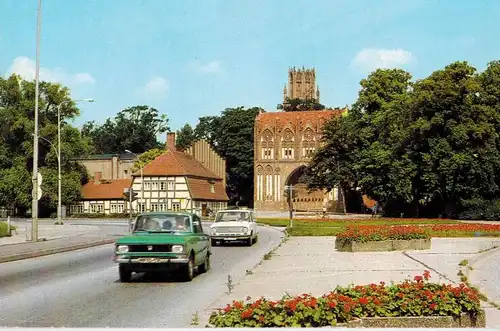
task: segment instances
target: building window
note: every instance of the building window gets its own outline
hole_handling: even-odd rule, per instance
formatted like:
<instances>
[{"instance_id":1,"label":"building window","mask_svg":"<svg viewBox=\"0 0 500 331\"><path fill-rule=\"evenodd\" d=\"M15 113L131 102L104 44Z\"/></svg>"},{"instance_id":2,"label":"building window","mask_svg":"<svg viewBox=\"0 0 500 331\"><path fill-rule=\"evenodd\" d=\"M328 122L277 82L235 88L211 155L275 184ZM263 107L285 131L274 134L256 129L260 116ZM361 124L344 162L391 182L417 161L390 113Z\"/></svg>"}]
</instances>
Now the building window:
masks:
<instances>
[{"instance_id":1,"label":"building window","mask_svg":"<svg viewBox=\"0 0 500 331\"><path fill-rule=\"evenodd\" d=\"M172 205L172 210L175 211L180 211L180 203L178 202L173 202Z\"/></svg>"},{"instance_id":2,"label":"building window","mask_svg":"<svg viewBox=\"0 0 500 331\"><path fill-rule=\"evenodd\" d=\"M104 204L91 204L90 207L91 207L90 210L91 208L91 213L103 213L104 206L102 205Z\"/></svg>"},{"instance_id":3,"label":"building window","mask_svg":"<svg viewBox=\"0 0 500 331\"><path fill-rule=\"evenodd\" d=\"M71 205L70 208L70 213L73 214L83 214L84 211L83 206L84 205Z\"/></svg>"},{"instance_id":4,"label":"building window","mask_svg":"<svg viewBox=\"0 0 500 331\"><path fill-rule=\"evenodd\" d=\"M124 211L124 204L120 203L114 203L116 204L111 204L110 209L111 207L111 213L115 214L118 213L123 213Z\"/></svg>"},{"instance_id":5,"label":"building window","mask_svg":"<svg viewBox=\"0 0 500 331\"><path fill-rule=\"evenodd\" d=\"M159 211L163 211L162 212L167 210L166 205L165 203L161 203L160 205L159 203Z\"/></svg>"},{"instance_id":6,"label":"building window","mask_svg":"<svg viewBox=\"0 0 500 331\"><path fill-rule=\"evenodd\" d=\"M167 186L166 182L162 181L161 183L160 181L160 190L163 191L167 190Z\"/></svg>"},{"instance_id":7,"label":"building window","mask_svg":"<svg viewBox=\"0 0 500 331\"><path fill-rule=\"evenodd\" d=\"M314 155L315 149L314 147L308 147L303 149L303 153L306 158L310 158Z\"/></svg>"},{"instance_id":8,"label":"building window","mask_svg":"<svg viewBox=\"0 0 500 331\"><path fill-rule=\"evenodd\" d=\"M154 203L152 204L151 205L151 210L152 212L156 212L159 211L158 208L158 204Z\"/></svg>"},{"instance_id":9,"label":"building window","mask_svg":"<svg viewBox=\"0 0 500 331\"><path fill-rule=\"evenodd\" d=\"M210 183L210 191L211 193L215 193L215 184L214 183Z\"/></svg>"},{"instance_id":10,"label":"building window","mask_svg":"<svg viewBox=\"0 0 500 331\"><path fill-rule=\"evenodd\" d=\"M152 182L152 189L153 191L157 191L158 189L158 182Z\"/></svg>"},{"instance_id":11,"label":"building window","mask_svg":"<svg viewBox=\"0 0 500 331\"><path fill-rule=\"evenodd\" d=\"M293 148L287 147L288 148L283 148L283 158L286 159L293 159Z\"/></svg>"},{"instance_id":12,"label":"building window","mask_svg":"<svg viewBox=\"0 0 500 331\"><path fill-rule=\"evenodd\" d=\"M146 211L146 205L145 203L140 203L139 206L140 213L141 211L142 213Z\"/></svg>"},{"instance_id":13,"label":"building window","mask_svg":"<svg viewBox=\"0 0 500 331\"><path fill-rule=\"evenodd\" d=\"M273 148L262 148L262 159L273 159Z\"/></svg>"},{"instance_id":14,"label":"building window","mask_svg":"<svg viewBox=\"0 0 500 331\"><path fill-rule=\"evenodd\" d=\"M173 181L168 181L168 190L174 190L175 188L175 182Z\"/></svg>"},{"instance_id":15,"label":"building window","mask_svg":"<svg viewBox=\"0 0 500 331\"><path fill-rule=\"evenodd\" d=\"M147 182L145 182L144 185L145 190L150 190L151 188L151 183Z\"/></svg>"}]
</instances>

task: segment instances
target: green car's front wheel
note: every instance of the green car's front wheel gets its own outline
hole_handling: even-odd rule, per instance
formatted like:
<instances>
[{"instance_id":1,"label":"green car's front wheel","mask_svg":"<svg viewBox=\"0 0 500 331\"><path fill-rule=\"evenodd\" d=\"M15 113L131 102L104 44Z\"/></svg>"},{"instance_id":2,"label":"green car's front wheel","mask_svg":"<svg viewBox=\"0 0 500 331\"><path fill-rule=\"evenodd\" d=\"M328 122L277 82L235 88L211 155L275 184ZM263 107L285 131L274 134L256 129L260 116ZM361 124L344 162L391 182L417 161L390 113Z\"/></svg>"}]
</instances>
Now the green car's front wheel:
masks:
<instances>
[{"instance_id":1,"label":"green car's front wheel","mask_svg":"<svg viewBox=\"0 0 500 331\"><path fill-rule=\"evenodd\" d=\"M207 253L205 259L204 263L199 266L199 271L200 273L204 273L208 271L210 268L210 253Z\"/></svg>"},{"instance_id":2,"label":"green car's front wheel","mask_svg":"<svg viewBox=\"0 0 500 331\"><path fill-rule=\"evenodd\" d=\"M182 276L185 281L191 281L194 277L194 258L191 254L191 256L188 263L184 266L181 269Z\"/></svg>"},{"instance_id":3,"label":"green car's front wheel","mask_svg":"<svg viewBox=\"0 0 500 331\"><path fill-rule=\"evenodd\" d=\"M119 264L119 277L121 282L129 282L131 279L132 271L126 268L125 265L121 264Z\"/></svg>"}]
</instances>

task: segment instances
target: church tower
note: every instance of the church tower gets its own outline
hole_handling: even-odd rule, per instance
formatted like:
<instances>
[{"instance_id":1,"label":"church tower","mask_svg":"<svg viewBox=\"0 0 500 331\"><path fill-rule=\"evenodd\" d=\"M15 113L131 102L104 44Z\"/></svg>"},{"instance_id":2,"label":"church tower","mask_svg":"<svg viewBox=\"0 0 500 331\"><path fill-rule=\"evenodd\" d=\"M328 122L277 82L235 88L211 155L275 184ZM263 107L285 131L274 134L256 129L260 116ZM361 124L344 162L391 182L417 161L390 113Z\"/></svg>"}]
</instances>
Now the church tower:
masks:
<instances>
[{"instance_id":1,"label":"church tower","mask_svg":"<svg viewBox=\"0 0 500 331\"><path fill-rule=\"evenodd\" d=\"M294 67L289 69L288 74L288 89L285 84L283 93L284 103L288 97L288 99L301 99L303 100L310 99L314 100L319 103L320 101L320 97L319 86L316 85L316 80L315 69L305 69L304 67L301 69L297 69Z\"/></svg>"}]
</instances>

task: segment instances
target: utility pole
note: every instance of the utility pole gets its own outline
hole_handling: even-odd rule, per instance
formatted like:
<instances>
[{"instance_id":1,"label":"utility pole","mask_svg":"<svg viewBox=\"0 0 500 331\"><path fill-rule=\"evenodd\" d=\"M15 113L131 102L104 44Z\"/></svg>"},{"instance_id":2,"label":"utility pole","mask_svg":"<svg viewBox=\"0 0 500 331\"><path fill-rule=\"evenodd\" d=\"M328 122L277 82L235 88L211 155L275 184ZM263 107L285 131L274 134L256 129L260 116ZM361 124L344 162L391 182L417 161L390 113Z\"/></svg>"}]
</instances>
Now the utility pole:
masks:
<instances>
[{"instance_id":1,"label":"utility pole","mask_svg":"<svg viewBox=\"0 0 500 331\"><path fill-rule=\"evenodd\" d=\"M131 186L129 193L129 204L130 208L129 213L129 232L132 228L133 210L132 208L133 194L133 190Z\"/></svg>"},{"instance_id":2,"label":"utility pole","mask_svg":"<svg viewBox=\"0 0 500 331\"><path fill-rule=\"evenodd\" d=\"M35 102L34 125L34 135L33 158L33 175L32 180L33 184L32 197L32 214L31 241L36 242L38 241L38 199L39 201L38 192L38 125L39 91L39 82L40 60L40 44L41 22L41 12L42 0L38 0L37 23L36 46L36 59L35 82Z\"/></svg>"}]
</instances>

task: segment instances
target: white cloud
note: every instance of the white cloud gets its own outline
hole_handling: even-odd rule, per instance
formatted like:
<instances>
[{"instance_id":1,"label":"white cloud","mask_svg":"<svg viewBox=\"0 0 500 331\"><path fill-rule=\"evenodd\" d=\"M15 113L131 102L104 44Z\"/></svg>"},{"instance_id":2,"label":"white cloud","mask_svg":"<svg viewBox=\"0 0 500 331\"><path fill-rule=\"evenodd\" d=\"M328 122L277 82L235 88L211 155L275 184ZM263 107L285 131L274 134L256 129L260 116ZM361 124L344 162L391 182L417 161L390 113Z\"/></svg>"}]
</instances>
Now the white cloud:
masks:
<instances>
[{"instance_id":1,"label":"white cloud","mask_svg":"<svg viewBox=\"0 0 500 331\"><path fill-rule=\"evenodd\" d=\"M218 73L222 70L221 63L220 61L211 61L204 64L197 60L191 63L191 67L196 71L207 74L214 74Z\"/></svg>"},{"instance_id":2,"label":"white cloud","mask_svg":"<svg viewBox=\"0 0 500 331\"><path fill-rule=\"evenodd\" d=\"M88 73L67 74L62 68L56 68L52 69L48 68L40 67L39 75L41 81L57 82L66 85L90 84L95 83L95 79ZM24 79L29 80L35 80L36 62L26 57L21 56L14 59L13 63L7 72L7 76L15 73L19 75Z\"/></svg>"},{"instance_id":3,"label":"white cloud","mask_svg":"<svg viewBox=\"0 0 500 331\"><path fill-rule=\"evenodd\" d=\"M415 58L411 52L400 49L375 49L372 48L368 49L364 49L357 53L351 64L354 67L363 71L372 71L378 68L400 68L415 60Z\"/></svg>"},{"instance_id":4,"label":"white cloud","mask_svg":"<svg viewBox=\"0 0 500 331\"><path fill-rule=\"evenodd\" d=\"M165 79L163 77L157 76L155 77L154 77L143 87L142 92L145 96L152 97L165 97L169 89L169 82Z\"/></svg>"}]
</instances>

